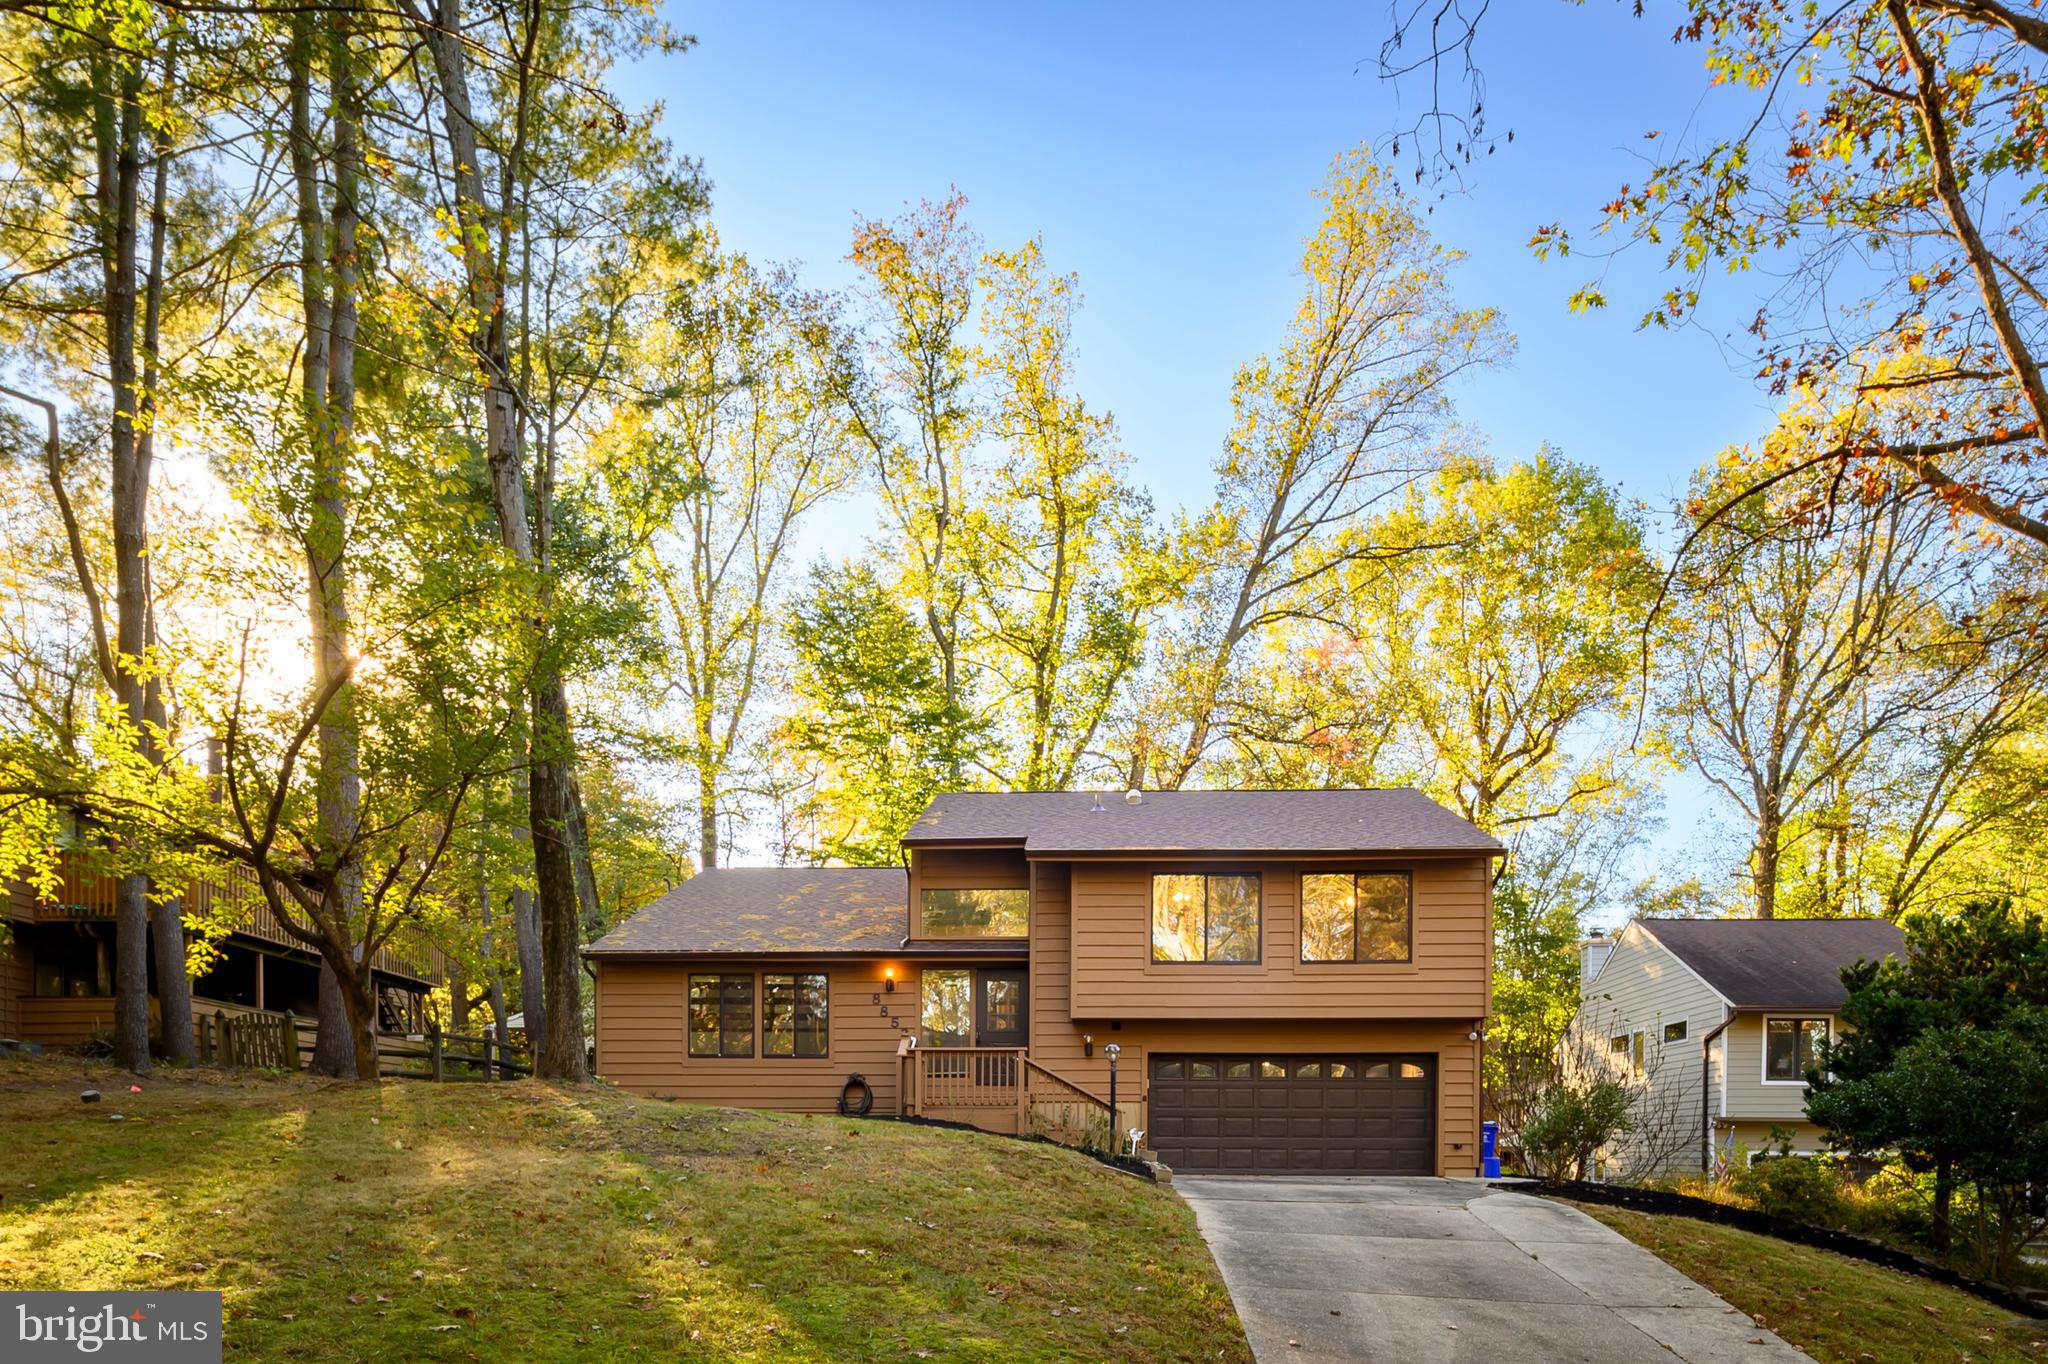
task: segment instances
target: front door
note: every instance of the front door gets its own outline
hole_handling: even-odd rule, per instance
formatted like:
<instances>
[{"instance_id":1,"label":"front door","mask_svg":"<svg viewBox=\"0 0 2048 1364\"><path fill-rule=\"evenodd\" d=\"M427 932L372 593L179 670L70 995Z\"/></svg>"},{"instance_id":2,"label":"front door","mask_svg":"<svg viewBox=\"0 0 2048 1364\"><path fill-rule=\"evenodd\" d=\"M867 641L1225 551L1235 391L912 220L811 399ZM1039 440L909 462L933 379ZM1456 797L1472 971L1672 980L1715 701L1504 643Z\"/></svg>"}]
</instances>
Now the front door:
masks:
<instances>
[{"instance_id":1,"label":"front door","mask_svg":"<svg viewBox=\"0 0 2048 1364\"><path fill-rule=\"evenodd\" d=\"M976 972L976 1044L985 1047L1022 1047L1027 1045L1028 1033L1027 1005L1028 973L1022 968L986 968Z\"/></svg>"}]
</instances>

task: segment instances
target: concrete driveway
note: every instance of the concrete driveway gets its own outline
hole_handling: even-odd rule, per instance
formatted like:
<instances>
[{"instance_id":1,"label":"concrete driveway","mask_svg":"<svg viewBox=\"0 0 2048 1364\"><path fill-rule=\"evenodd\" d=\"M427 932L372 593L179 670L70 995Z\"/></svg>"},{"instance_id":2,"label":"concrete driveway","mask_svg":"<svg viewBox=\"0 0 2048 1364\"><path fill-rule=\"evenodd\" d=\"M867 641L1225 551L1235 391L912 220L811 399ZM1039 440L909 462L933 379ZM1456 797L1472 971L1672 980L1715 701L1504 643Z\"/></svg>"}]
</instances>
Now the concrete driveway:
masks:
<instances>
[{"instance_id":1,"label":"concrete driveway","mask_svg":"<svg viewBox=\"0 0 2048 1364\"><path fill-rule=\"evenodd\" d=\"M1531 1196L1494 1191L1477 1181L1417 1178L1224 1178L1175 1176L1174 1187L1188 1200L1215 1255L1260 1364L1350 1364L1360 1361L1436 1364L1445 1361L1581 1361L1587 1364L1669 1363L1673 1358L1703 1364L1788 1364L1809 1359L1712 1293L1578 1210Z\"/></svg>"}]
</instances>

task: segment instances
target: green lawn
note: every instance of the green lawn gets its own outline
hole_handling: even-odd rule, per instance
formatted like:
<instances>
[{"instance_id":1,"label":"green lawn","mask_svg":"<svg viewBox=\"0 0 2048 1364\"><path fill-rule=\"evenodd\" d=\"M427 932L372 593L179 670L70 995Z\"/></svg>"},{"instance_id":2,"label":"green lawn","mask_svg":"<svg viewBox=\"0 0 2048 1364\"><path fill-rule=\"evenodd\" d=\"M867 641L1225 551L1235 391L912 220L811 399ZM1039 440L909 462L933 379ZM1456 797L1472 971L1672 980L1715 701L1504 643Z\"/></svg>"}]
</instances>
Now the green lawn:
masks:
<instances>
[{"instance_id":1,"label":"green lawn","mask_svg":"<svg viewBox=\"0 0 2048 1364\"><path fill-rule=\"evenodd\" d=\"M390 1082L378 1088L212 1073L153 1076L133 1095L123 1074L74 1060L0 1060L0 1285L10 1288L222 1288L229 1359L581 1361L630 1356L695 1359L1249 1360L1242 1332L1188 1208L1171 1193L1059 1148L976 1134L838 1119L743 1113L636 1099L608 1090ZM107 1093L98 1106L77 1099L88 1085Z\"/></svg>"},{"instance_id":2,"label":"green lawn","mask_svg":"<svg viewBox=\"0 0 2048 1364\"><path fill-rule=\"evenodd\" d=\"M1682 1217L1657 1216L1599 1205L1578 1204L1585 1211L1700 1282L1824 1364L1921 1364L1932 1361L2048 1361L2048 1322L2021 1318L1973 1296L1910 1275L1736 1229Z\"/></svg>"}]
</instances>

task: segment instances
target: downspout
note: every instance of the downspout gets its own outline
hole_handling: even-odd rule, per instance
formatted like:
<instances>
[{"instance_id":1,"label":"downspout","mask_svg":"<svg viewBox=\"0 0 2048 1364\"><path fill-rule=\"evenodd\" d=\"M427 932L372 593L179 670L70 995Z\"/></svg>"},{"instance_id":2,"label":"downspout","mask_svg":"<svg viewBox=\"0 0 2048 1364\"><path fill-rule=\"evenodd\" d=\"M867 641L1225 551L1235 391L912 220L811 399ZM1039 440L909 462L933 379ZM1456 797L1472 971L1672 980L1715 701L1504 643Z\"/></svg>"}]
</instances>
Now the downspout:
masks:
<instances>
[{"instance_id":1,"label":"downspout","mask_svg":"<svg viewBox=\"0 0 2048 1364\"><path fill-rule=\"evenodd\" d=\"M899 950L907 950L912 940L908 930L913 908L908 901L908 887L911 874L911 850L899 840L899 851L901 863L906 875L906 914L905 925L906 931L899 946Z\"/></svg>"},{"instance_id":2,"label":"downspout","mask_svg":"<svg viewBox=\"0 0 2048 1364\"><path fill-rule=\"evenodd\" d=\"M1700 1075L1702 1088L1701 1113L1702 1118L1701 1157L1700 1169L1703 1175L1710 1174L1712 1169L1712 1122L1710 1077L1712 1045L1735 1020L1734 1009L1724 1006L1724 1019L1702 1038Z\"/></svg>"}]
</instances>

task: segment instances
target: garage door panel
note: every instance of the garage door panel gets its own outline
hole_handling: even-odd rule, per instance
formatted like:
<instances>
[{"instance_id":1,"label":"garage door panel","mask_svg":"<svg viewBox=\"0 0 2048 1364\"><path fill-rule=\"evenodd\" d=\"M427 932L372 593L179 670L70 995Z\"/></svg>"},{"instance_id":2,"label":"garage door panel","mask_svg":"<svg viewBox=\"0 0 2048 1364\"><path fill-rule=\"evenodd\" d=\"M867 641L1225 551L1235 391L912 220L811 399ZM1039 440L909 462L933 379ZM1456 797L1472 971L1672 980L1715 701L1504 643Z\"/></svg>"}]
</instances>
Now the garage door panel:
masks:
<instances>
[{"instance_id":1,"label":"garage door panel","mask_svg":"<svg viewBox=\"0 0 2048 1364\"><path fill-rule=\"evenodd\" d=\"M1161 1056L1154 1059L1149 1143L1173 1169L1266 1173L1429 1174L1435 1169L1434 1056L1261 1056Z\"/></svg>"}]
</instances>

